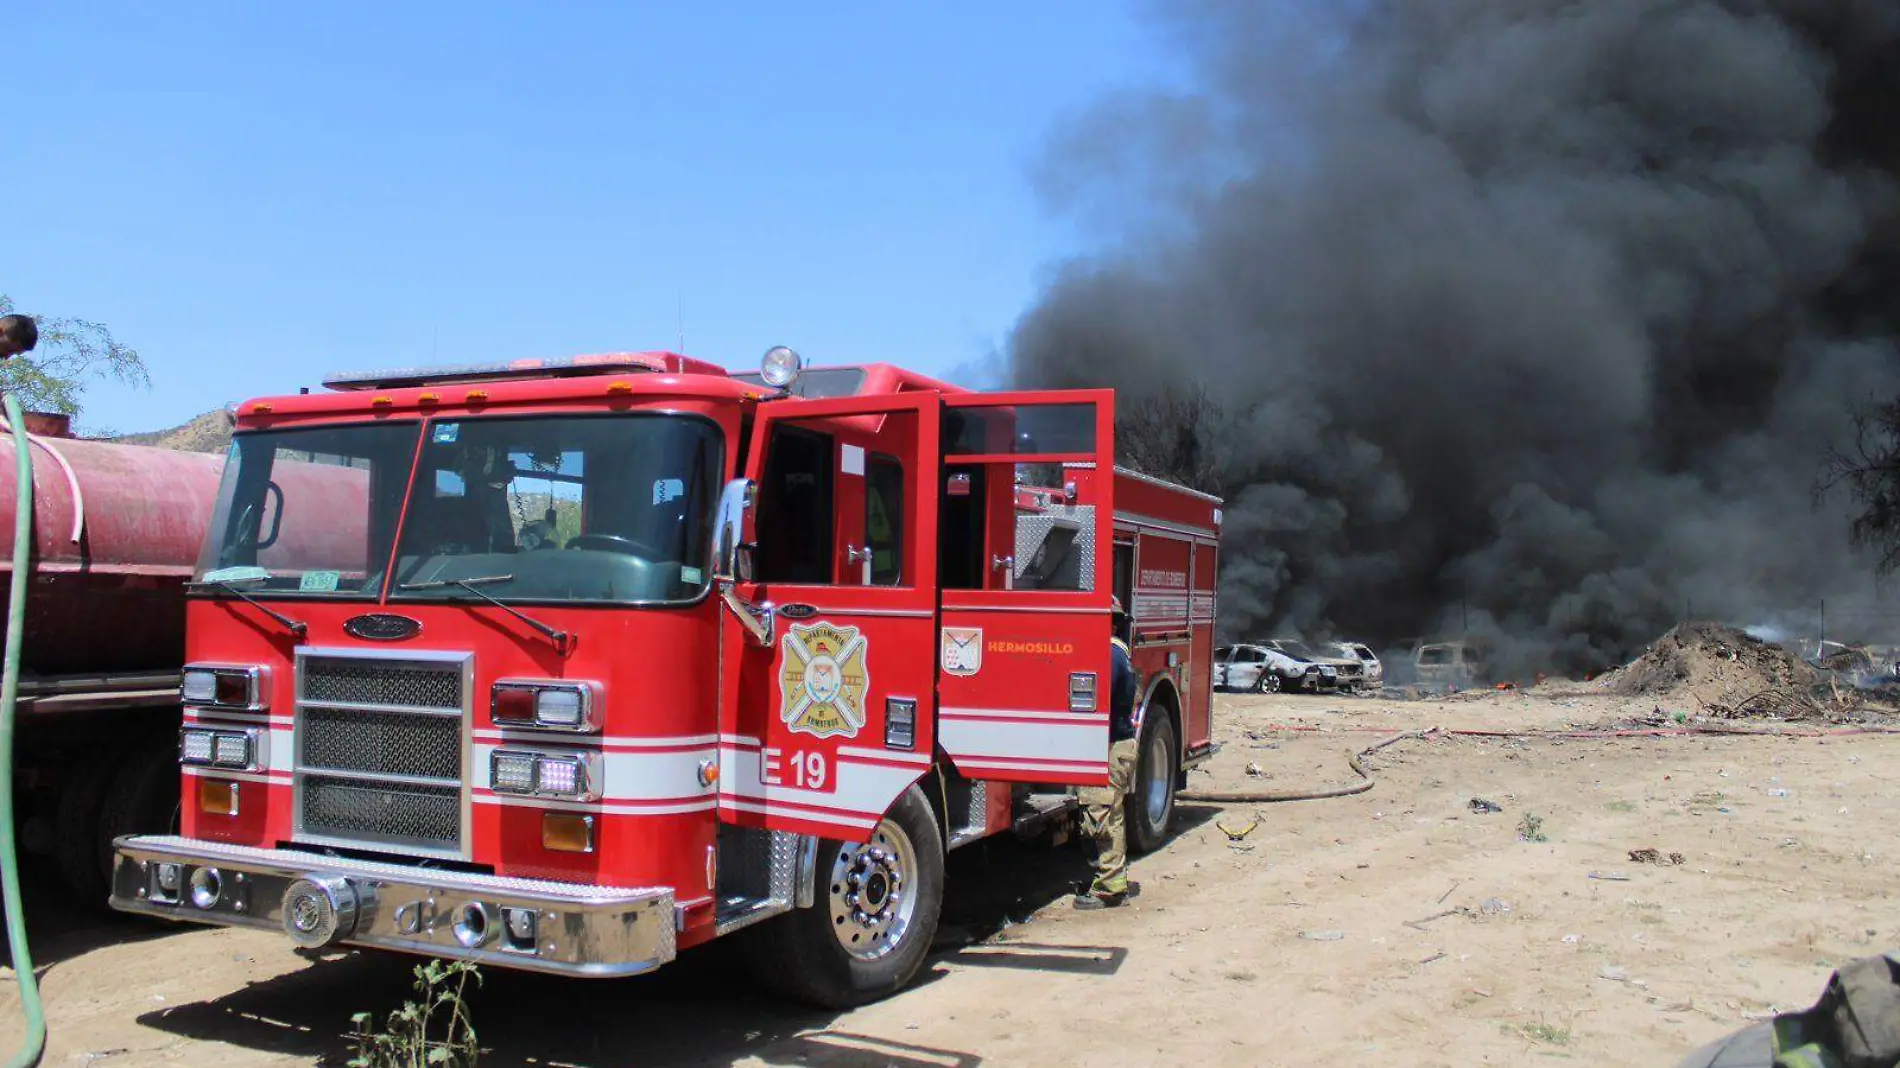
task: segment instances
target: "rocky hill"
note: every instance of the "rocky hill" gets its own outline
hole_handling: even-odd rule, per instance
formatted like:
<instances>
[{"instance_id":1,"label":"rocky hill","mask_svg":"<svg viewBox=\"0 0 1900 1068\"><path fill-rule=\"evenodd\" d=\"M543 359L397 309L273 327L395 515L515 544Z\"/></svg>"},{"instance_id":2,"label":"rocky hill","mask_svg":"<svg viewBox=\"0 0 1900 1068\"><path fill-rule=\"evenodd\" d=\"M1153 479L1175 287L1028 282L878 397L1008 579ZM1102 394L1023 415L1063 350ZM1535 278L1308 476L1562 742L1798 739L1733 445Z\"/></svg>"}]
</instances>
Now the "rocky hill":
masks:
<instances>
[{"instance_id":1,"label":"rocky hill","mask_svg":"<svg viewBox=\"0 0 1900 1068\"><path fill-rule=\"evenodd\" d=\"M222 409L204 413L179 426L161 430L116 436L108 439L115 442L153 446L180 451L208 453L223 453L229 446L231 439L231 421Z\"/></svg>"}]
</instances>

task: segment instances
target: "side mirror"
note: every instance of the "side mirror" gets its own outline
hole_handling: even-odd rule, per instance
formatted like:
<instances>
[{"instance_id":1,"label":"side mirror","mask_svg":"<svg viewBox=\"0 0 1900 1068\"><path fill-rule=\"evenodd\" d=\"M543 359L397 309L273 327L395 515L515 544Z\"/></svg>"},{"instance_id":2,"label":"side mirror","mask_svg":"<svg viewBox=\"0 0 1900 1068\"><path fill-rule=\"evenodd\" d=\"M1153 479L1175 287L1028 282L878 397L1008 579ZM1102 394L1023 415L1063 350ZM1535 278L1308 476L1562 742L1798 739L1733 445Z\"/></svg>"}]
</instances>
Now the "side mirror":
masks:
<instances>
[{"instance_id":1,"label":"side mirror","mask_svg":"<svg viewBox=\"0 0 1900 1068\"><path fill-rule=\"evenodd\" d=\"M753 506L756 496L755 484L742 478L729 481L722 490L717 509L717 522L711 567L715 580L729 582L736 580L749 581L753 573L753 546L743 541L746 516Z\"/></svg>"},{"instance_id":2,"label":"side mirror","mask_svg":"<svg viewBox=\"0 0 1900 1068\"><path fill-rule=\"evenodd\" d=\"M726 484L720 496L711 567L719 596L759 646L770 647L774 640L776 615L770 601L755 606L741 598L733 588L734 581L752 581L754 546L743 541L745 520L755 501L756 491L753 483L746 479L734 479Z\"/></svg>"}]
</instances>

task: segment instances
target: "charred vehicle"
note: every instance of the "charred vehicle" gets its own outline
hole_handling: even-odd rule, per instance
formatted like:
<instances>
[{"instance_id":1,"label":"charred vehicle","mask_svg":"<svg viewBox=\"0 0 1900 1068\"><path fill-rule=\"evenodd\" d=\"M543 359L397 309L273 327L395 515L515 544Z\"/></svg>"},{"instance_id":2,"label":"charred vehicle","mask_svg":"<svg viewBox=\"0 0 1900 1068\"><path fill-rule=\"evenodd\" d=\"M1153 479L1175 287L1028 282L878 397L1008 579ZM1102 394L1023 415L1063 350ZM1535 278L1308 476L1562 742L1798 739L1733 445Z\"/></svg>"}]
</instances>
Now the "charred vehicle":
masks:
<instances>
[{"instance_id":1,"label":"charred vehicle","mask_svg":"<svg viewBox=\"0 0 1900 1068\"><path fill-rule=\"evenodd\" d=\"M1482 642L1469 640L1424 644L1415 652L1413 662L1416 685L1425 690L1451 692L1489 684L1490 680L1490 647Z\"/></svg>"},{"instance_id":2,"label":"charred vehicle","mask_svg":"<svg viewBox=\"0 0 1900 1068\"><path fill-rule=\"evenodd\" d=\"M1215 650L1215 685L1223 689L1261 693L1288 691L1315 691L1337 686L1337 674L1333 669L1279 648L1275 643L1242 643Z\"/></svg>"},{"instance_id":3,"label":"charred vehicle","mask_svg":"<svg viewBox=\"0 0 1900 1068\"><path fill-rule=\"evenodd\" d=\"M1357 690L1381 690L1384 684L1384 666L1367 644L1354 642L1338 641L1330 643L1327 647L1333 655L1343 659L1355 661L1360 665L1360 670L1351 687Z\"/></svg>"}]
</instances>

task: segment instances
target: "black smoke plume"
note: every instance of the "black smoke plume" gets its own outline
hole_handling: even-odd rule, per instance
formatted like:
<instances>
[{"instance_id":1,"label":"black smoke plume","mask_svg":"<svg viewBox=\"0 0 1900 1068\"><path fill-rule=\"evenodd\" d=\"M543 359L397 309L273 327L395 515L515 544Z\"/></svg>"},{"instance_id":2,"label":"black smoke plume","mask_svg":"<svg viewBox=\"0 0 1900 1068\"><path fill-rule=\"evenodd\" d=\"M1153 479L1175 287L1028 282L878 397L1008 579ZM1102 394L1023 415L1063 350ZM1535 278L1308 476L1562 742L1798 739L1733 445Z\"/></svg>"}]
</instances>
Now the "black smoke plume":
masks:
<instances>
[{"instance_id":1,"label":"black smoke plume","mask_svg":"<svg viewBox=\"0 0 1900 1068\"><path fill-rule=\"evenodd\" d=\"M1189 475L1227 498L1221 615L1229 636L1288 631L1388 640L1464 630L1502 635L1561 668L1599 668L1652 638L1684 614L1740 622L1790 617L1826 598L1866 596L1873 568L1847 544L1847 501L1811 499L1822 456L1851 431L1850 408L1900 392L1900 11L1894 0L1466 0L1277 3L1171 1L1154 15L1158 44L1184 60L1185 88L1110 99L1063 128L1040 178L1051 199L1102 236L1097 252L1063 263L1010 340L1011 377L1025 386L1116 385L1124 411L1196 410Z\"/></svg>"}]
</instances>

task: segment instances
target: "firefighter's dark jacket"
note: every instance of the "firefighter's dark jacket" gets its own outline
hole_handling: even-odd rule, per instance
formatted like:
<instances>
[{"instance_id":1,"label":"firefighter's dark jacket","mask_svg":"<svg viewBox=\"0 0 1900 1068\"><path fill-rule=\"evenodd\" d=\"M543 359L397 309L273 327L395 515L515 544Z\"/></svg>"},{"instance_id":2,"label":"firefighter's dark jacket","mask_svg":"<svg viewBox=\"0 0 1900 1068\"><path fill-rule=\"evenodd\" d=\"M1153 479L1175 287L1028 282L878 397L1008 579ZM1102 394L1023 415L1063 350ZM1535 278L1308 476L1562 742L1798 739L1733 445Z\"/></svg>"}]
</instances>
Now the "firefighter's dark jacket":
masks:
<instances>
[{"instance_id":1,"label":"firefighter's dark jacket","mask_svg":"<svg viewBox=\"0 0 1900 1068\"><path fill-rule=\"evenodd\" d=\"M1137 735L1134 715L1137 684L1128 647L1119 638L1112 639L1110 683L1110 742L1132 739Z\"/></svg>"}]
</instances>

